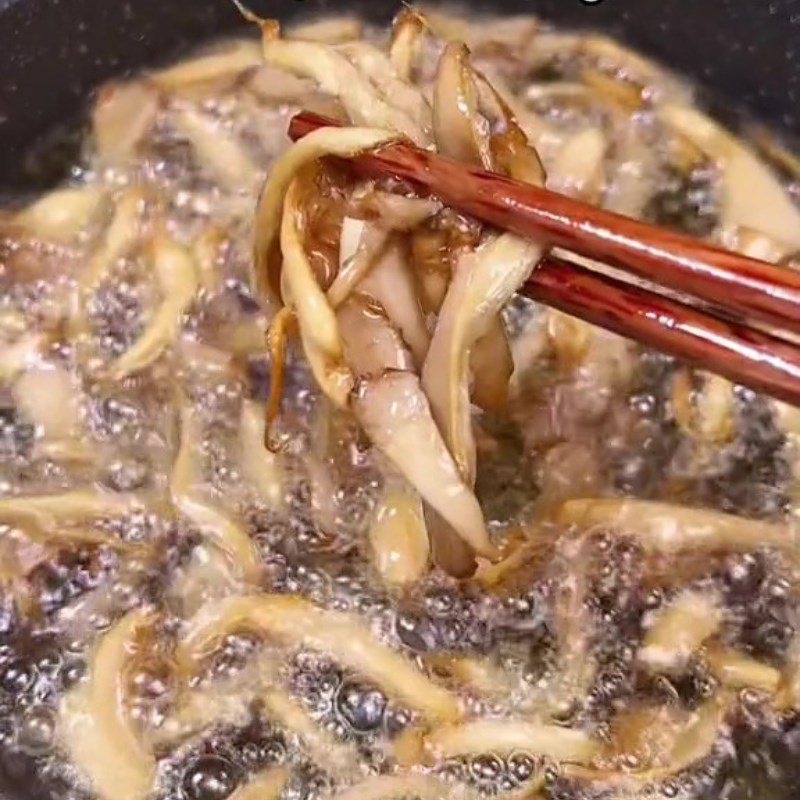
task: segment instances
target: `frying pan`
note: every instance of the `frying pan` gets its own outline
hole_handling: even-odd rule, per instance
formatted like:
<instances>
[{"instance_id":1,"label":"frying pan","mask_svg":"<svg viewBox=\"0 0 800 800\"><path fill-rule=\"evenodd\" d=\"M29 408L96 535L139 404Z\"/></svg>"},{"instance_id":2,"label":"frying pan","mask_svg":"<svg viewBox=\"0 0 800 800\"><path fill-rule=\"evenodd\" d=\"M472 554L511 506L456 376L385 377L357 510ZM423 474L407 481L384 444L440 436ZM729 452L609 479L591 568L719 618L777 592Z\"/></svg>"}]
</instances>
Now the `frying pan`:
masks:
<instances>
[{"instance_id":1,"label":"frying pan","mask_svg":"<svg viewBox=\"0 0 800 800\"><path fill-rule=\"evenodd\" d=\"M244 23L227 0L0 0L0 198L38 191L61 181L78 152L83 114L94 87L110 77L179 55L201 40L227 34ZM603 30L637 47L698 82L713 111L764 120L790 141L800 141L800 0L569 0L494 0L474 8L506 13L533 12L558 24ZM354 10L376 21L389 21L400 0L249 0L255 12L287 21L315 13ZM63 800L63 793L46 791L33 760L0 758L0 798L7 800Z\"/></svg>"}]
</instances>

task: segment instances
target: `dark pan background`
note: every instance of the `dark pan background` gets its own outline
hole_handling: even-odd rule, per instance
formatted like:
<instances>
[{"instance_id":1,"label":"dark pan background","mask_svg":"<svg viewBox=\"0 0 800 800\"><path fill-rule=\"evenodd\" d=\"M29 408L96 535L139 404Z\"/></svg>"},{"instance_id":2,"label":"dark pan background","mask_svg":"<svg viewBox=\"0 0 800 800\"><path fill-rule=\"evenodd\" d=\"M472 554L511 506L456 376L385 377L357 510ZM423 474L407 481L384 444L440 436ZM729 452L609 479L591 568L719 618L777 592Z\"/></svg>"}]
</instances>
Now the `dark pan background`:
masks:
<instances>
[{"instance_id":1,"label":"dark pan background","mask_svg":"<svg viewBox=\"0 0 800 800\"><path fill-rule=\"evenodd\" d=\"M76 124L88 94L104 79L179 53L203 38L224 34L243 24L229 0L0 0L0 188L6 194L19 188L35 190L58 181L74 150ZM702 84L721 107L732 106L770 124L790 138L800 138L800 0L607 0L589 5L576 0L479 0L473 6L506 13L532 12L566 25L603 29L640 48ZM327 10L356 9L375 19L389 19L400 0L250 0L257 13L286 19ZM34 152L48 150L51 157L31 158L32 143L38 144Z\"/></svg>"},{"instance_id":2,"label":"dark pan background","mask_svg":"<svg viewBox=\"0 0 800 800\"><path fill-rule=\"evenodd\" d=\"M0 0L0 197L33 191L58 182L75 154L83 112L93 89L105 79L178 54L202 39L222 35L243 24L228 0ZM616 35L699 82L714 109L736 108L740 113L766 121L788 138L800 142L800 0L608 0L588 6L577 0L495 0L472 5L498 13L531 12L565 25L600 29ZM285 19L322 12L355 8L371 18L389 20L400 0L249 0L256 12ZM0 757L0 797L12 800L47 800L28 762Z\"/></svg>"}]
</instances>

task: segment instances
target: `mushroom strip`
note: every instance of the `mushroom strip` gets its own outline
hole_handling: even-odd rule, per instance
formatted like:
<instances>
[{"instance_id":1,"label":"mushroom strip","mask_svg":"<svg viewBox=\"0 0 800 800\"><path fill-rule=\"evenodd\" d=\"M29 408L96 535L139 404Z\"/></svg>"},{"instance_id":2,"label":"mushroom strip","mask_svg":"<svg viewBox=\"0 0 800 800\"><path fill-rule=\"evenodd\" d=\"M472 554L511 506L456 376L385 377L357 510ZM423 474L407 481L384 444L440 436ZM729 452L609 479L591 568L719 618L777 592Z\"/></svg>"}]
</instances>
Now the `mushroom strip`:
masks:
<instances>
[{"instance_id":1,"label":"mushroom strip","mask_svg":"<svg viewBox=\"0 0 800 800\"><path fill-rule=\"evenodd\" d=\"M299 737L318 763L339 774L350 774L357 771L358 755L356 747L349 743L343 743L314 720L302 706L281 689L269 688L261 697L265 710L272 719Z\"/></svg>"},{"instance_id":2,"label":"mushroom strip","mask_svg":"<svg viewBox=\"0 0 800 800\"><path fill-rule=\"evenodd\" d=\"M652 769L635 775L641 781L662 781L704 759L711 753L720 734L720 729L724 721L725 714L730 704L726 697L719 697L708 701L693 713L690 723L679 738L668 757L666 767Z\"/></svg>"},{"instance_id":3,"label":"mushroom strip","mask_svg":"<svg viewBox=\"0 0 800 800\"><path fill-rule=\"evenodd\" d=\"M567 139L548 170L548 188L590 202L597 202L600 189L604 185L603 164L608 145L602 130L596 127L586 127Z\"/></svg>"},{"instance_id":4,"label":"mushroom strip","mask_svg":"<svg viewBox=\"0 0 800 800\"><path fill-rule=\"evenodd\" d=\"M377 88L343 55L330 46L313 42L289 41L277 39L269 40L265 38L263 44L264 58L267 64L284 69L300 76L312 78L322 90L339 98L352 121L357 124L382 128L402 134L421 146L429 144L430 139L420 123L403 110L392 106L381 97Z\"/></svg>"},{"instance_id":5,"label":"mushroom strip","mask_svg":"<svg viewBox=\"0 0 800 800\"><path fill-rule=\"evenodd\" d=\"M386 488L377 508L369 530L369 536L377 568L383 579L388 585L395 587L405 586L423 577L427 569L430 552L430 545L422 507L418 494L410 487L401 482L393 482Z\"/></svg>"},{"instance_id":6,"label":"mushroom strip","mask_svg":"<svg viewBox=\"0 0 800 800\"><path fill-rule=\"evenodd\" d=\"M507 754L519 751L550 758L560 762L589 764L598 753L599 745L584 732L558 726L520 720L482 719L463 723L442 726L433 730L426 738L426 746L437 760L486 753Z\"/></svg>"},{"instance_id":7,"label":"mushroom strip","mask_svg":"<svg viewBox=\"0 0 800 800\"><path fill-rule=\"evenodd\" d=\"M796 546L796 539L790 525L762 522L709 510L648 501L604 499L569 500L558 511L557 518L560 523L579 526L582 530L592 526L615 530L634 537L645 550L652 553L671 554L681 552L745 552L767 547L792 551Z\"/></svg>"},{"instance_id":8,"label":"mushroom strip","mask_svg":"<svg viewBox=\"0 0 800 800\"><path fill-rule=\"evenodd\" d=\"M105 193L98 187L87 185L57 190L49 193L15 215L14 220L40 239L66 244L72 241L80 230L86 225L96 212Z\"/></svg>"},{"instance_id":9,"label":"mushroom strip","mask_svg":"<svg viewBox=\"0 0 800 800\"><path fill-rule=\"evenodd\" d=\"M284 306L273 316L268 329L266 339L270 362L270 385L265 414L264 444L272 450L272 444L270 440L272 427L280 412L285 376L287 340L292 332L296 331L297 319L293 310Z\"/></svg>"},{"instance_id":10,"label":"mushroom strip","mask_svg":"<svg viewBox=\"0 0 800 800\"><path fill-rule=\"evenodd\" d=\"M643 784L665 781L706 758L714 748L720 734L726 712L730 705L730 700L725 695L709 700L692 713L687 725L664 755L660 763L665 765L635 772L627 772L623 773L568 766L565 771L568 775L591 780L612 780L623 785L627 780L639 786Z\"/></svg>"},{"instance_id":11,"label":"mushroom strip","mask_svg":"<svg viewBox=\"0 0 800 800\"><path fill-rule=\"evenodd\" d=\"M794 248L800 248L800 212L769 168L746 146L718 124L697 110L684 105L672 104L661 108L658 113L664 123L717 161L723 173L722 219L728 225L752 228Z\"/></svg>"},{"instance_id":12,"label":"mushroom strip","mask_svg":"<svg viewBox=\"0 0 800 800\"><path fill-rule=\"evenodd\" d=\"M357 202L357 212L371 216L378 213L378 219L369 221L346 216L343 221L340 244L339 272L328 290L328 299L333 307L338 307L370 271L385 248L392 231L409 232L442 208L438 202L428 199L409 198L382 192L374 192L362 201Z\"/></svg>"},{"instance_id":13,"label":"mushroom strip","mask_svg":"<svg viewBox=\"0 0 800 800\"><path fill-rule=\"evenodd\" d=\"M397 16L393 26L389 57L399 77L405 81L411 81L414 64L419 54L421 39L425 33L425 19L414 7L404 7Z\"/></svg>"},{"instance_id":14,"label":"mushroom strip","mask_svg":"<svg viewBox=\"0 0 800 800\"><path fill-rule=\"evenodd\" d=\"M363 34L364 24L362 20L355 16L342 16L344 17L325 18L294 26L288 31L288 38L332 44L336 44L360 38Z\"/></svg>"},{"instance_id":15,"label":"mushroom strip","mask_svg":"<svg viewBox=\"0 0 800 800\"><path fill-rule=\"evenodd\" d=\"M240 461L243 475L255 488L261 501L270 509L279 509L284 505L283 466L281 456L269 451L266 446L266 409L252 399L243 401L240 423Z\"/></svg>"},{"instance_id":16,"label":"mushroom strip","mask_svg":"<svg viewBox=\"0 0 800 800\"><path fill-rule=\"evenodd\" d=\"M516 179L543 186L545 175L538 154L532 149L508 105L482 74L473 70L469 62L469 50L460 42L450 42L441 57L435 90L436 138L440 152L491 169L502 169ZM475 399L485 410L502 411L507 399L507 387L513 371L513 362L499 311L528 275L519 276L519 284L511 287L512 278L519 272L513 271L505 291L498 289L499 296L491 295L492 285L485 286L490 298L487 310L475 319L475 335L468 335L472 340L464 343L471 350L475 374L480 376L475 392ZM469 443L441 419L444 413L441 386L438 401L429 390L430 372L423 372L423 382L434 407L438 422L466 480L470 483L474 478L474 463L470 470L464 450L470 448ZM488 120L479 116L481 96L503 132L491 137ZM459 265L449 291L458 295L463 293L463 266ZM437 328L437 334L450 328L455 333L460 326L448 322L443 310ZM468 389L461 388L462 403L449 405L454 409L468 407ZM464 360L459 382L465 384L468 379ZM461 305L455 298L446 307L451 316L455 305ZM461 362L462 358L451 349L450 356ZM514 237L500 237L508 245ZM502 244L496 256L502 259ZM487 261L494 256L490 246ZM471 301L464 296L463 301L467 306Z\"/></svg>"},{"instance_id":17,"label":"mushroom strip","mask_svg":"<svg viewBox=\"0 0 800 800\"><path fill-rule=\"evenodd\" d=\"M253 705L261 704L266 716L278 726L285 728L299 738L318 764L339 775L350 775L357 770L358 754L354 746L340 741L312 718L306 710L285 691L276 685L276 671L269 655L264 655L232 678L215 680L185 689L178 706L150 738L157 747L173 745L214 725L244 726L252 716Z\"/></svg>"},{"instance_id":18,"label":"mushroom strip","mask_svg":"<svg viewBox=\"0 0 800 800\"><path fill-rule=\"evenodd\" d=\"M245 725L252 716L252 707L263 689L256 663L247 666L233 677L202 682L194 686L181 685L177 700L161 725L150 733L149 739L156 749L174 746L212 726L223 726L240 727ZM180 674L179 678L186 679L186 675Z\"/></svg>"},{"instance_id":19,"label":"mushroom strip","mask_svg":"<svg viewBox=\"0 0 800 800\"><path fill-rule=\"evenodd\" d=\"M156 123L159 111L160 98L158 90L143 80L123 83L113 83L101 87L92 115L92 122L94 141L99 158L104 162L119 165L131 160L137 155L142 141Z\"/></svg>"},{"instance_id":20,"label":"mushroom strip","mask_svg":"<svg viewBox=\"0 0 800 800\"><path fill-rule=\"evenodd\" d=\"M435 424L429 403L415 374L402 372L388 372L379 378L360 381L353 399L353 407L358 419L374 443L395 465L411 484L415 486L424 500L453 528L458 535L478 553L489 558L495 557L496 551L488 536L482 512L476 498L464 482Z\"/></svg>"},{"instance_id":21,"label":"mushroom strip","mask_svg":"<svg viewBox=\"0 0 800 800\"><path fill-rule=\"evenodd\" d=\"M800 637L796 633L789 645L787 656L788 663L783 673L777 703L779 709L795 709L800 708Z\"/></svg>"},{"instance_id":22,"label":"mushroom strip","mask_svg":"<svg viewBox=\"0 0 800 800\"><path fill-rule=\"evenodd\" d=\"M206 171L219 183L232 192L241 192L258 177L259 170L239 140L225 130L221 124L208 115L190 106L177 108L170 118L175 130L190 143L199 164Z\"/></svg>"},{"instance_id":23,"label":"mushroom strip","mask_svg":"<svg viewBox=\"0 0 800 800\"><path fill-rule=\"evenodd\" d=\"M32 525L42 530L47 530L70 521L120 514L131 508L137 502L133 497L95 490L77 490L58 494L0 498L0 521L21 526Z\"/></svg>"},{"instance_id":24,"label":"mushroom strip","mask_svg":"<svg viewBox=\"0 0 800 800\"><path fill-rule=\"evenodd\" d=\"M197 455L201 447L201 437L194 413L185 401L180 413L180 444L170 479L170 490L172 501L178 510L204 533L212 544L222 551L242 577L249 581L257 579L260 571L260 561L256 547L244 529L197 493L198 473Z\"/></svg>"},{"instance_id":25,"label":"mushroom strip","mask_svg":"<svg viewBox=\"0 0 800 800\"><path fill-rule=\"evenodd\" d=\"M385 310L388 317L397 328L413 354L415 365L421 367L425 360L430 342L430 338L422 308L416 294L416 287L402 246L395 242L388 246L364 279L358 284L358 288L378 301Z\"/></svg>"},{"instance_id":26,"label":"mushroom strip","mask_svg":"<svg viewBox=\"0 0 800 800\"><path fill-rule=\"evenodd\" d=\"M513 689L514 676L495 663L490 657L482 656L438 655L432 655L425 658L425 663L431 667L437 675L441 675L456 685L472 689L480 696L498 699L508 695Z\"/></svg>"},{"instance_id":27,"label":"mushroom strip","mask_svg":"<svg viewBox=\"0 0 800 800\"><path fill-rule=\"evenodd\" d=\"M135 732L125 705L126 668L136 641L138 630L149 623L148 613L137 610L131 612L114 625L103 637L90 665L87 681L65 697L61 707L62 737L63 744L78 767L88 775L94 789L103 800L143 800L151 790L156 768L154 754L144 746Z\"/></svg>"},{"instance_id":28,"label":"mushroom strip","mask_svg":"<svg viewBox=\"0 0 800 800\"><path fill-rule=\"evenodd\" d=\"M235 77L245 70L258 66L261 62L261 48L258 42L240 41L223 50L180 62L170 67L151 74L148 79L161 89L168 91L173 91L188 86Z\"/></svg>"},{"instance_id":29,"label":"mushroom strip","mask_svg":"<svg viewBox=\"0 0 800 800\"><path fill-rule=\"evenodd\" d=\"M178 661L189 668L210 652L214 643L227 634L249 629L276 638L284 644L309 647L330 655L347 667L361 673L391 694L433 720L452 720L460 716L457 698L434 683L403 657L378 641L359 619L345 613L324 610L301 598L281 595L253 595L228 598L208 605L191 622L177 653Z\"/></svg>"},{"instance_id":30,"label":"mushroom strip","mask_svg":"<svg viewBox=\"0 0 800 800\"><path fill-rule=\"evenodd\" d=\"M421 578L427 569L430 552L429 538L421 503L417 492L403 481L390 478L371 522L369 536L377 568L384 581L391 586L402 586ZM379 378L386 370L411 372L414 368L411 356L395 329L388 320L380 304L365 295L357 294L351 296L338 310L337 317L342 335L347 361L360 378Z\"/></svg>"},{"instance_id":31,"label":"mushroom strip","mask_svg":"<svg viewBox=\"0 0 800 800\"><path fill-rule=\"evenodd\" d=\"M389 58L374 45L361 41L342 45L339 50L367 77L374 83L387 101L407 114L412 120L416 121L426 136L430 137L432 126L432 114L430 106L421 91L412 84L400 78Z\"/></svg>"},{"instance_id":32,"label":"mushroom strip","mask_svg":"<svg viewBox=\"0 0 800 800\"><path fill-rule=\"evenodd\" d=\"M694 391L691 372L688 368L678 372L673 380L672 399L676 420L683 430L701 444L717 444L730 441L735 434L734 407L735 401L732 384L720 376L704 373L699 374L702 385L699 390Z\"/></svg>"},{"instance_id":33,"label":"mushroom strip","mask_svg":"<svg viewBox=\"0 0 800 800\"><path fill-rule=\"evenodd\" d=\"M468 369L470 350L477 340L486 333L491 322L528 277L542 253L542 246L510 235L502 235L475 252L461 258L456 268L456 273L445 298L422 372L422 385L430 402L434 417L466 483L471 486L475 478L475 443L472 435ZM476 376L477 381L485 380L485 376Z\"/></svg>"},{"instance_id":34,"label":"mushroom strip","mask_svg":"<svg viewBox=\"0 0 800 800\"><path fill-rule=\"evenodd\" d=\"M718 630L722 621L722 616L717 599L698 592L689 590L680 595L669 605L656 614L652 627L647 632L641 649L638 654L638 662L651 671L673 674L678 674L685 669L690 659L703 643Z\"/></svg>"},{"instance_id":35,"label":"mushroom strip","mask_svg":"<svg viewBox=\"0 0 800 800\"><path fill-rule=\"evenodd\" d=\"M87 311L86 307L91 296L105 279L116 263L134 247L141 233L141 224L144 208L144 193L138 188L129 188L122 193L114 209L112 218L98 245L78 279L70 322L72 334L85 333L88 328Z\"/></svg>"},{"instance_id":36,"label":"mushroom strip","mask_svg":"<svg viewBox=\"0 0 800 800\"><path fill-rule=\"evenodd\" d=\"M256 270L253 280L256 291L267 290L270 278L270 264L279 229L284 262L280 281L284 302L295 309L305 352L316 378L325 392L336 405L344 405L352 385L352 376L343 361L342 345L334 312L316 278L304 250L299 203L300 190L294 176L303 166L326 154L351 155L380 145L392 140L391 134L367 129L326 129L316 132L296 144L278 162L260 197L256 223Z\"/></svg>"},{"instance_id":37,"label":"mushroom strip","mask_svg":"<svg viewBox=\"0 0 800 800\"><path fill-rule=\"evenodd\" d=\"M198 288L198 282L191 256L185 248L162 232L154 237L151 248L151 257L162 295L161 302L141 335L131 347L109 367L109 376L115 380L120 380L151 365L177 339L185 313L193 300Z\"/></svg>"},{"instance_id":38,"label":"mushroom strip","mask_svg":"<svg viewBox=\"0 0 800 800\"><path fill-rule=\"evenodd\" d=\"M334 309L340 306L347 298L372 267L376 259L384 249L389 237L389 231L371 223L345 216L343 221L340 248L340 261L339 270L327 293L328 301Z\"/></svg>"},{"instance_id":39,"label":"mushroom strip","mask_svg":"<svg viewBox=\"0 0 800 800\"><path fill-rule=\"evenodd\" d=\"M434 91L433 120L436 143L439 152L452 158L492 169L493 165L487 132L482 131L478 113L478 97L469 61L469 51L463 43L454 41L447 44L440 60Z\"/></svg>"},{"instance_id":40,"label":"mushroom strip","mask_svg":"<svg viewBox=\"0 0 800 800\"><path fill-rule=\"evenodd\" d=\"M327 155L349 157L387 144L395 139L396 135L386 131L366 128L329 128L313 132L289 148L286 153L277 160L261 193L256 211L254 272L251 277L251 284L258 293L277 292L277 282L271 283L275 278L270 273L270 262L274 257L279 238L285 198L291 183L304 166Z\"/></svg>"},{"instance_id":41,"label":"mushroom strip","mask_svg":"<svg viewBox=\"0 0 800 800\"><path fill-rule=\"evenodd\" d=\"M705 658L714 677L724 686L733 690L752 688L762 691L770 695L776 694L781 682L781 674L777 669L754 659L744 654L723 647L711 647Z\"/></svg>"},{"instance_id":42,"label":"mushroom strip","mask_svg":"<svg viewBox=\"0 0 800 800\"><path fill-rule=\"evenodd\" d=\"M299 205L300 185L295 181L290 187L286 195L281 232L281 248L284 259L282 275L282 293L284 301L295 309L305 354L318 385L336 406L345 406L354 381L352 373L344 361L342 342L335 314L316 278L303 246L301 212Z\"/></svg>"},{"instance_id":43,"label":"mushroom strip","mask_svg":"<svg viewBox=\"0 0 800 800\"><path fill-rule=\"evenodd\" d=\"M413 371L413 360L398 331L393 327L381 305L366 294L354 294L337 310L337 320L342 338L346 361L358 377L380 377L386 370Z\"/></svg>"},{"instance_id":44,"label":"mushroom strip","mask_svg":"<svg viewBox=\"0 0 800 800\"><path fill-rule=\"evenodd\" d=\"M473 345L469 358L468 377L471 376L471 397L474 404L483 410L498 414L507 413L510 390L510 384L514 369L514 361L501 312L486 321L487 330Z\"/></svg>"}]
</instances>

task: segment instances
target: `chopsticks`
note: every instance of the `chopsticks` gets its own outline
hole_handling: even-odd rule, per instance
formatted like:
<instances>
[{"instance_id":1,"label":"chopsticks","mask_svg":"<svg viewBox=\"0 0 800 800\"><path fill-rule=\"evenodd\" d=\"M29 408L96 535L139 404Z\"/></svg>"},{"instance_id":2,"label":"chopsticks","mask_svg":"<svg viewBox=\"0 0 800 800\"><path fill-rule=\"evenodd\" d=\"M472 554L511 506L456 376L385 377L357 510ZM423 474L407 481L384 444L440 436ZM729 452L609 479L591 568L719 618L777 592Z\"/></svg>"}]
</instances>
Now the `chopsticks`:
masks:
<instances>
[{"instance_id":1,"label":"chopsticks","mask_svg":"<svg viewBox=\"0 0 800 800\"><path fill-rule=\"evenodd\" d=\"M800 348L754 328L716 318L693 307L553 257L547 256L537 267L522 292L533 299L677 357L736 382L790 403L800 404Z\"/></svg>"},{"instance_id":2,"label":"chopsticks","mask_svg":"<svg viewBox=\"0 0 800 800\"><path fill-rule=\"evenodd\" d=\"M507 231L568 249L692 298L710 308L710 312L549 255L536 269L522 292L537 300L718 373L734 381L792 403L800 403L800 348L780 338L780 331L800 333L800 274L588 205L556 193L458 162L403 142L351 159L355 169L364 176L401 178L422 194L434 194L452 207ZM335 121L303 111L292 119L288 134L296 140L321 127L342 125ZM768 334L751 326L748 321L767 323L778 335Z\"/></svg>"}]
</instances>

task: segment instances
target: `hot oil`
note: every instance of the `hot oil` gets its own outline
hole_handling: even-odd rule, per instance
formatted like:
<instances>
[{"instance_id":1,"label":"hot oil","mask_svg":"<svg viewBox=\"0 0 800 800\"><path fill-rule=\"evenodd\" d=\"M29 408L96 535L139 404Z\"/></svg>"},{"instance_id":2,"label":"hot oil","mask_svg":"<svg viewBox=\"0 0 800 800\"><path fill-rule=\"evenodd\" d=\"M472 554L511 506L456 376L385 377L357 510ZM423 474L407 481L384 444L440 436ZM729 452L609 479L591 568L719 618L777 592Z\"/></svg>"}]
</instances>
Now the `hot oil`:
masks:
<instances>
[{"instance_id":1,"label":"hot oil","mask_svg":"<svg viewBox=\"0 0 800 800\"><path fill-rule=\"evenodd\" d=\"M264 319L248 287L249 244L257 187L285 141L282 132L296 105L288 100L260 106L235 83L201 87L193 101L226 131L238 135L257 170L251 185L232 190L218 182L170 125L167 108L135 161L123 169L89 161L74 179L114 190L145 178L157 186L168 229L190 242L212 223L227 230L231 248L214 264L219 285L202 290L184 320L188 338L224 353L219 365L173 355L144 373L115 383L97 381L79 354L87 344L101 361L120 355L140 334L158 294L140 251L124 256L91 301L89 341L66 341L44 350L80 380L82 437L97 459L87 469L36 454L43 433L17 409L5 387L0 387L0 487L3 495L63 490L85 482L145 498L143 509L97 523L110 540L102 545L27 542L3 527L0 548L13 541L15 581L0 569L0 770L29 797L88 800L94 796L84 776L67 760L57 726L64 694L82 683L98 640L128 610L144 607L159 609L159 644L138 657L127 682L131 717L142 733L162 731L181 695L171 650L191 615L209 601L244 591L240 581L195 525L175 514L169 503L169 477L177 447L178 386L199 418L201 476L216 504L242 522L264 565L258 590L305 597L322 607L358 617L377 638L455 690L472 716L545 718L590 730L610 749L616 719L655 708L693 714L721 690L701 653L678 676L645 676L636 661L648 621L688 586L721 596L726 620L724 644L782 670L799 630L795 567L772 553L686 558L653 565L634 539L595 532L576 551L560 531L541 530L542 553L522 579L489 589L478 580L461 583L435 572L404 592L385 587L372 563L366 535L390 472L347 413L332 409L316 389L298 348L290 352L282 410L274 435L286 462L282 503L268 507L241 476L236 451L242 401L269 396L269 370L261 351L230 354L220 327L237 323L263 329ZM757 516L778 517L789 503L790 464L769 403L737 388L733 396L733 432L723 445L702 448L676 421L672 381L681 365L597 331L585 354L564 353L547 341L547 310L517 300L507 312L508 327L521 351L538 357L520 361L515 403L506 419L479 414L479 495L495 532L507 535L575 494L613 494L691 503ZM350 780L315 763L300 737L265 714L252 681L253 664L264 657L277 666L280 682L319 728L355 751L361 777L395 770L392 742L423 723L418 714L328 655L310 650L272 651L247 630L226 638L190 685L211 695L220 681L242 713L157 749L157 800L222 800L264 767L282 763L292 768L282 800L313 800L328 796ZM658 719L664 736L653 743L632 724L622 758L633 783L620 790L599 780L586 781L530 752L488 753L418 767L491 798L537 785L548 800L597 800L626 796L686 800L789 800L800 792L800 725L795 714L773 712L763 694L739 691L709 753L673 776L641 785L632 774L647 761L668 760L669 739L682 728L670 715ZM659 222L700 234L714 225L716 177L701 165L688 176L662 175L646 214ZM62 282L75 279L70 266L92 249L94 234L87 234L65 262L65 276L0 273L0 310L11 309L45 329ZM489 665L496 692L454 680L442 658ZM584 124L588 113L574 107L549 112L561 125ZM560 608L565 591L575 620L565 638ZM502 66L517 81L531 80L512 60ZM581 669L571 676L565 662L576 651Z\"/></svg>"}]
</instances>

